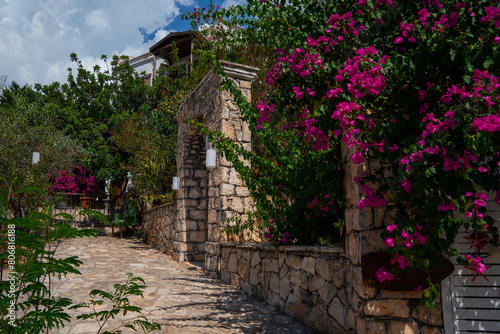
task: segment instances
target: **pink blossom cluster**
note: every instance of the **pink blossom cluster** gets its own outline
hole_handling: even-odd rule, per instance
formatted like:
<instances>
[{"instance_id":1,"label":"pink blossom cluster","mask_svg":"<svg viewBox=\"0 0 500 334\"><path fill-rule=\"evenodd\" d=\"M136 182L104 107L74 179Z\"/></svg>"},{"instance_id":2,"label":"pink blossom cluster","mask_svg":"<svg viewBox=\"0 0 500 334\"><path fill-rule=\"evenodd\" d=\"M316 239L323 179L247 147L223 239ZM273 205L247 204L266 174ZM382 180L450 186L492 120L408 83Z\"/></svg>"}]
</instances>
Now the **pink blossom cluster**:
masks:
<instances>
[{"instance_id":1,"label":"pink blossom cluster","mask_svg":"<svg viewBox=\"0 0 500 334\"><path fill-rule=\"evenodd\" d=\"M488 200L488 195L485 194L481 192L479 192L474 195L475 198L472 202L473 207L467 211L466 212L466 216L468 217L472 217L473 213L477 213L475 214L480 218L484 218L484 214L481 212L479 212L479 209L486 206L486 200ZM466 192L464 197L472 197L473 193L471 192Z\"/></svg>"},{"instance_id":2,"label":"pink blossom cluster","mask_svg":"<svg viewBox=\"0 0 500 334\"><path fill-rule=\"evenodd\" d=\"M54 185L50 189L51 192L60 192L77 193L92 194L95 190L95 180L93 176L87 176L86 170L78 166L77 166L71 170L66 170L58 171L57 176L54 181Z\"/></svg>"},{"instance_id":3,"label":"pink blossom cluster","mask_svg":"<svg viewBox=\"0 0 500 334\"><path fill-rule=\"evenodd\" d=\"M375 192L375 190L369 187L364 184L360 184L360 186L365 194L365 197L361 200L359 202L357 206L358 209L362 209L366 207L366 206L373 207L377 209L381 207L382 206L386 206L386 200L381 196L381 192L380 195Z\"/></svg>"},{"instance_id":4,"label":"pink blossom cluster","mask_svg":"<svg viewBox=\"0 0 500 334\"><path fill-rule=\"evenodd\" d=\"M331 209L335 209L335 205L334 201L331 200L331 195L327 194L325 194L323 198L321 200L317 198L315 198L310 202L307 205L308 208L312 209L316 207L317 207L323 212L327 212ZM310 218L309 214L306 218Z\"/></svg>"},{"instance_id":5,"label":"pink blossom cluster","mask_svg":"<svg viewBox=\"0 0 500 334\"><path fill-rule=\"evenodd\" d=\"M474 257L467 253L466 258L469 262L472 269L478 274L482 274L485 272L486 268L485 263L484 265L483 260L480 256Z\"/></svg>"},{"instance_id":6,"label":"pink blossom cluster","mask_svg":"<svg viewBox=\"0 0 500 334\"><path fill-rule=\"evenodd\" d=\"M387 281L391 281L395 278L393 274L388 271L384 268L382 267L377 270L376 275L377 279L381 282Z\"/></svg>"},{"instance_id":7,"label":"pink blossom cluster","mask_svg":"<svg viewBox=\"0 0 500 334\"><path fill-rule=\"evenodd\" d=\"M499 114L480 117L476 117L473 122L472 125L475 129L479 131L492 132L496 132L500 131L500 111L499 109Z\"/></svg>"}]
</instances>

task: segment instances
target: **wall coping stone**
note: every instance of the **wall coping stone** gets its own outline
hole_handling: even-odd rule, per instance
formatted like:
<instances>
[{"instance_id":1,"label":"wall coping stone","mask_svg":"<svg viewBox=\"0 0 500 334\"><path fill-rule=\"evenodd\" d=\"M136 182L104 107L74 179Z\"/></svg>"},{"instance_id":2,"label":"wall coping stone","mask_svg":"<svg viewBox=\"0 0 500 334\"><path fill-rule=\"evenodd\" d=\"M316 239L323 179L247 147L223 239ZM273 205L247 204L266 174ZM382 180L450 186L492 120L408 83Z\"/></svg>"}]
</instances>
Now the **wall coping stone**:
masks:
<instances>
[{"instance_id":1,"label":"wall coping stone","mask_svg":"<svg viewBox=\"0 0 500 334\"><path fill-rule=\"evenodd\" d=\"M168 202L170 203L165 203L154 207L145 211L144 210L144 214L149 212L152 211L162 208L172 205L174 205L177 203L175 202Z\"/></svg>"},{"instance_id":2,"label":"wall coping stone","mask_svg":"<svg viewBox=\"0 0 500 334\"><path fill-rule=\"evenodd\" d=\"M186 118L186 113L197 100L201 96L209 89L213 86L214 82L220 79L216 71L216 66L214 66L201 81L198 85L185 99L181 104L179 108L180 112L177 119L181 121ZM222 60L220 62L225 72L229 77L233 78L246 80L250 82L256 79L258 68Z\"/></svg>"},{"instance_id":3,"label":"wall coping stone","mask_svg":"<svg viewBox=\"0 0 500 334\"><path fill-rule=\"evenodd\" d=\"M226 242L220 242L221 247L233 248L242 249L251 249L267 251L273 252L277 252L293 254L308 254L331 255L340 255L345 256L345 248L342 246L315 246L295 245L281 246L277 247L277 248L270 244L262 243L248 243Z\"/></svg>"}]
</instances>

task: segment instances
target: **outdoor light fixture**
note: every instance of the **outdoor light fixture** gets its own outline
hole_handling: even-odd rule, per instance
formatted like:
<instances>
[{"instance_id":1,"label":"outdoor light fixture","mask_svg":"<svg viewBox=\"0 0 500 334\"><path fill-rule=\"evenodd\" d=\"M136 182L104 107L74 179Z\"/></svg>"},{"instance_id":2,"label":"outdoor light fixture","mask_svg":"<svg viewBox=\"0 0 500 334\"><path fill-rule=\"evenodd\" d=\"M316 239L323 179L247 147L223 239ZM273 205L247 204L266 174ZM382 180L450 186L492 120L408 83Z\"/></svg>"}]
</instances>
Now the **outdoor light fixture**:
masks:
<instances>
[{"instance_id":1,"label":"outdoor light fixture","mask_svg":"<svg viewBox=\"0 0 500 334\"><path fill-rule=\"evenodd\" d=\"M206 154L206 167L208 170L212 170L216 168L216 155L217 151L214 149L207 149Z\"/></svg>"},{"instance_id":2,"label":"outdoor light fixture","mask_svg":"<svg viewBox=\"0 0 500 334\"><path fill-rule=\"evenodd\" d=\"M37 164L40 160L40 153L38 152L33 152L32 157L32 162L33 164Z\"/></svg>"},{"instance_id":3,"label":"outdoor light fixture","mask_svg":"<svg viewBox=\"0 0 500 334\"><path fill-rule=\"evenodd\" d=\"M180 181L180 177L173 177L172 185L172 189L175 190L179 190Z\"/></svg>"}]
</instances>

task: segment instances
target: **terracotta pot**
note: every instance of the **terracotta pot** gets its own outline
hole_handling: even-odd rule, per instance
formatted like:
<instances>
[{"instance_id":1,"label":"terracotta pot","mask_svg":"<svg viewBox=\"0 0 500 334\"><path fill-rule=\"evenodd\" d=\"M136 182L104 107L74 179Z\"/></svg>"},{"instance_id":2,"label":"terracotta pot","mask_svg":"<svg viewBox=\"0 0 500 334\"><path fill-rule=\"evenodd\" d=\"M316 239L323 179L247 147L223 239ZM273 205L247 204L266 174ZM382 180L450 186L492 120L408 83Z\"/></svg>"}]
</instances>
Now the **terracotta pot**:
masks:
<instances>
[{"instance_id":1,"label":"terracotta pot","mask_svg":"<svg viewBox=\"0 0 500 334\"><path fill-rule=\"evenodd\" d=\"M93 197L82 197L80 198L81 202L81 207L84 209L91 209L91 204L93 200Z\"/></svg>"},{"instance_id":2,"label":"terracotta pot","mask_svg":"<svg viewBox=\"0 0 500 334\"><path fill-rule=\"evenodd\" d=\"M414 291L419 287L424 287L428 286L427 280L428 276L428 273L421 273L418 269L414 269L408 272L403 272L396 276L394 280L381 282L378 279L376 275L377 270L383 267L389 271L396 267L398 264L392 264L391 262L392 256L386 252L381 252L363 256L362 263L362 273L364 283L370 286L382 289L394 291ZM454 265L448 260L443 257L438 261L436 261L436 267L438 262L442 262L442 266L434 268L431 273L431 281L434 285L439 283L454 272Z\"/></svg>"}]
</instances>

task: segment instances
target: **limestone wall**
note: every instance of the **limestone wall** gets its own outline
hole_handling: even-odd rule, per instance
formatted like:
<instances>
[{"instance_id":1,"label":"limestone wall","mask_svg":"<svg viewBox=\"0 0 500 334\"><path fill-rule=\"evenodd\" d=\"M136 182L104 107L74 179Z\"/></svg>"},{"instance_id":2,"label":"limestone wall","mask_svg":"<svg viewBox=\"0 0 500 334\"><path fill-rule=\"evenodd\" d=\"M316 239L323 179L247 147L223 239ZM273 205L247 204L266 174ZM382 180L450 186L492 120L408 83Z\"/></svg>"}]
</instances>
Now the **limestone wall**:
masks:
<instances>
[{"instance_id":1,"label":"limestone wall","mask_svg":"<svg viewBox=\"0 0 500 334\"><path fill-rule=\"evenodd\" d=\"M155 207L143 213L143 228L146 234L148 243L155 248L171 255L173 255L173 242L175 239L176 232L174 227L174 223L176 216L177 209L176 208L176 203L169 203Z\"/></svg>"},{"instance_id":2,"label":"limestone wall","mask_svg":"<svg viewBox=\"0 0 500 334\"><path fill-rule=\"evenodd\" d=\"M219 272L223 281L243 290L248 294L256 297L267 302L311 327L325 333L346 333L347 324L348 282L350 277L346 277L344 247L281 246L277 249L267 244L221 243L221 256Z\"/></svg>"}]
</instances>

